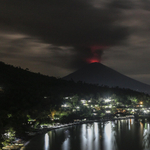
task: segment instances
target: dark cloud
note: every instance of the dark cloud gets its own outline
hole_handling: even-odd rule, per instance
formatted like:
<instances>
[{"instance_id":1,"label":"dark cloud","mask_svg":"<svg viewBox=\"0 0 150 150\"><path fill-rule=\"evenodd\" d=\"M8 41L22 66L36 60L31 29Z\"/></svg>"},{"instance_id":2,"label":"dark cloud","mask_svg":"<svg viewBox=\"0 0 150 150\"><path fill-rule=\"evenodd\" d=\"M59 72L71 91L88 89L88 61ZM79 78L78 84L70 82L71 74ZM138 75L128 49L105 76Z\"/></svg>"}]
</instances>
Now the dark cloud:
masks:
<instances>
[{"instance_id":1,"label":"dark cloud","mask_svg":"<svg viewBox=\"0 0 150 150\"><path fill-rule=\"evenodd\" d=\"M143 1L142 5L144 9L150 11L150 1L148 0L143 0L142 3Z\"/></svg>"},{"instance_id":2,"label":"dark cloud","mask_svg":"<svg viewBox=\"0 0 150 150\"><path fill-rule=\"evenodd\" d=\"M125 26L117 25L116 23L121 17L120 8L128 9L132 6L129 4L121 2L116 0L105 5L105 7L94 7L96 4L94 6L91 0L44 0L46 1L37 0L36 2L32 0L23 0L7 1L0 0L0 23L1 29L9 29L14 31L12 32L17 32L25 34L29 36L35 37L41 40L46 43L52 44L56 46L60 46L73 47L72 52L75 51L74 58L73 56L71 62L67 65L68 62L66 62L66 66L76 68L84 64L84 60L89 57L92 53L89 47L96 45L107 45L108 47L117 44L121 41L126 39L129 34ZM64 56L59 55L58 58L61 60L60 58L64 59ZM59 48L57 47L54 52L57 53ZM16 43L17 47L22 46L18 43ZM99 56L100 58L102 53L98 51ZM56 63L61 66L63 63ZM52 51L51 47L49 50Z\"/></svg>"},{"instance_id":3,"label":"dark cloud","mask_svg":"<svg viewBox=\"0 0 150 150\"><path fill-rule=\"evenodd\" d=\"M121 0L112 0L112 2L108 5L111 7L115 9L115 8L122 9L130 9L134 8L134 3L130 0L125 0L127 1Z\"/></svg>"},{"instance_id":4,"label":"dark cloud","mask_svg":"<svg viewBox=\"0 0 150 150\"><path fill-rule=\"evenodd\" d=\"M33 1L35 0L0 0L0 60L10 64L24 68L29 68L31 71L38 72L52 76L62 77L74 71L79 68L87 62L92 62L92 60L98 61L102 61L103 64L112 68L128 76L143 82L150 84L150 70L149 66L150 62L149 55L150 57L150 10L150 4L149 0L90 0L45 0L43 1L39 0Z\"/></svg>"}]
</instances>

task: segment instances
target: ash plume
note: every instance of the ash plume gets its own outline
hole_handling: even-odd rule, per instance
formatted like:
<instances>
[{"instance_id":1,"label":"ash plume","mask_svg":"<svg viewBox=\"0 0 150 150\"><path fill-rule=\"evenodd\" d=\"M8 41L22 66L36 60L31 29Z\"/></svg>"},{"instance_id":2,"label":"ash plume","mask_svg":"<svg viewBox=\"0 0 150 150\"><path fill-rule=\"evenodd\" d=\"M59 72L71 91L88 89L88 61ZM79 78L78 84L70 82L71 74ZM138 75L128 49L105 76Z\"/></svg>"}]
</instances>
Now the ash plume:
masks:
<instances>
[{"instance_id":1,"label":"ash plume","mask_svg":"<svg viewBox=\"0 0 150 150\"><path fill-rule=\"evenodd\" d=\"M37 0L36 2L33 0L21 0L9 1L9 3L6 1L0 0L0 24L1 28L6 29L6 27L10 29L10 31L17 32L34 37L38 38L44 43L53 44L56 48L61 46L68 47L72 47L71 51L74 55L71 56L69 64L67 61L65 64L60 63L61 58L65 56L59 53L59 57L57 65L61 67L76 68L88 62L86 60L93 57L100 61L103 53L103 48L98 48L93 53L92 47L100 46L104 46L109 47L117 44L121 41L126 39L128 36L127 28L116 23L121 17L121 13L119 7L124 8L122 4L120 6L118 0L117 3L109 1L108 3L104 4L100 1L84 0L62 0L64 1L56 0L44 0L46 1ZM58 54L57 50L53 51L53 53ZM126 5L125 8L129 9ZM51 51L51 49L48 50Z\"/></svg>"}]
</instances>

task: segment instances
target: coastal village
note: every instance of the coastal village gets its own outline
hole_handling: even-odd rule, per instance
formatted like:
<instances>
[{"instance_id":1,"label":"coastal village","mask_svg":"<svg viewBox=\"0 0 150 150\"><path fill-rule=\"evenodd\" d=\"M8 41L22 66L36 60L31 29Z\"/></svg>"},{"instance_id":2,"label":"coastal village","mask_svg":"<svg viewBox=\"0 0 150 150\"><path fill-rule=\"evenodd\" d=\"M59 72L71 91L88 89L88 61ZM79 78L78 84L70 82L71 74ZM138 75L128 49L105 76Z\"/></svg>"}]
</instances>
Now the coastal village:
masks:
<instances>
[{"instance_id":1,"label":"coastal village","mask_svg":"<svg viewBox=\"0 0 150 150\"><path fill-rule=\"evenodd\" d=\"M34 125L36 121L36 119L29 119L27 123L31 125L32 131L28 132L27 132L29 139L39 134L47 132L51 130L70 126L77 125L85 123L91 123L95 121L101 122L100 121L106 122L105 121L121 119L135 118L135 117L147 119L150 114L150 106L149 108L147 103L146 105L146 101L138 101L139 100L133 98L129 101L124 102L118 101L110 97L104 98L102 100L102 98L98 100L90 98L90 99L79 99L77 95L74 96L70 97L64 97L61 106L61 108L57 111L52 112L50 120L54 122L53 123L47 124L41 124L35 127ZM26 144L28 144L28 141L23 141L22 139L14 138L12 137L16 134L13 135L13 132L8 131L8 133L4 133L6 137L7 135L10 140L12 138L11 144L3 147L2 146L2 150L5 149L18 149L22 150L24 149ZM61 115L70 114L79 114L83 112L81 111L85 111L85 113L89 113L88 117L83 118L79 117L74 119L73 122L65 123L61 123L59 118L63 116ZM45 95L44 99L48 99L47 95L46 97Z\"/></svg>"},{"instance_id":2,"label":"coastal village","mask_svg":"<svg viewBox=\"0 0 150 150\"><path fill-rule=\"evenodd\" d=\"M92 98L88 100L84 99L81 99L79 103L77 100L76 104L73 105L75 97L65 97L64 100L65 102L61 105L61 109L65 111L80 112L82 107L87 107L87 109L91 110L91 116L93 116L96 118L110 117L111 116L115 118L123 118L134 117L134 115L143 116L149 115L150 113L150 105L148 108L148 104L147 104L142 101L138 101L138 100L133 98L128 101L118 101L110 97L101 99L102 100L92 100ZM58 119L57 117L56 119Z\"/></svg>"}]
</instances>

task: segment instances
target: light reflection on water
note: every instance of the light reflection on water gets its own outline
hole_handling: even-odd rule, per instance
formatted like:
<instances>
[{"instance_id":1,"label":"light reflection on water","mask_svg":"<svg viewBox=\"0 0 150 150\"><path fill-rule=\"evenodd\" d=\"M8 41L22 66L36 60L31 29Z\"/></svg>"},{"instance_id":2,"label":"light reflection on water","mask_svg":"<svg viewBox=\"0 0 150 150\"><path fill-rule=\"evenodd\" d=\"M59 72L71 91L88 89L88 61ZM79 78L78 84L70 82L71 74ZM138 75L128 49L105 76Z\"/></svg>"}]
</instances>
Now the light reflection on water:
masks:
<instances>
[{"instance_id":1,"label":"light reflection on water","mask_svg":"<svg viewBox=\"0 0 150 150\"><path fill-rule=\"evenodd\" d=\"M45 135L45 141L44 139L45 143L45 150L49 150L49 136L47 132Z\"/></svg>"},{"instance_id":2,"label":"light reflection on water","mask_svg":"<svg viewBox=\"0 0 150 150\"><path fill-rule=\"evenodd\" d=\"M99 141L100 139L99 135L100 137L99 132L98 123L95 123L91 124L83 124L82 127L80 139L81 139L81 149L84 150L99 150L99 143L100 145Z\"/></svg>"},{"instance_id":3,"label":"light reflection on water","mask_svg":"<svg viewBox=\"0 0 150 150\"><path fill-rule=\"evenodd\" d=\"M27 146L25 150L35 150L33 149L40 150L93 150L134 150L132 149L141 150L149 150L150 148L150 124L148 123L137 122L132 119L127 119L129 120L120 120L104 122L97 122L89 124L84 124L71 127L54 130L47 133L43 135L40 135L33 139ZM44 139L44 142L37 142L39 141L43 141Z\"/></svg>"},{"instance_id":4,"label":"light reflection on water","mask_svg":"<svg viewBox=\"0 0 150 150\"><path fill-rule=\"evenodd\" d=\"M68 138L63 142L62 146L62 150L69 150L70 149L69 145L70 143L70 139Z\"/></svg>"}]
</instances>

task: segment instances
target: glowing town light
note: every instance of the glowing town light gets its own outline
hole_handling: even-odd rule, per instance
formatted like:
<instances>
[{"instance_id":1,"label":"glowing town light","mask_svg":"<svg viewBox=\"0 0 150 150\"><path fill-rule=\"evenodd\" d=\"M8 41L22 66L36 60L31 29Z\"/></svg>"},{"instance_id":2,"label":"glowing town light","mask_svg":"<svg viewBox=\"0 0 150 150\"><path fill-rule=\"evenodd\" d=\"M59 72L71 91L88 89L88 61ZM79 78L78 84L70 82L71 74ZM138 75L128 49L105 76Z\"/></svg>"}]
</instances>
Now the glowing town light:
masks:
<instances>
[{"instance_id":1,"label":"glowing town light","mask_svg":"<svg viewBox=\"0 0 150 150\"><path fill-rule=\"evenodd\" d=\"M81 100L81 101L83 104L86 103L86 100Z\"/></svg>"},{"instance_id":2,"label":"glowing town light","mask_svg":"<svg viewBox=\"0 0 150 150\"><path fill-rule=\"evenodd\" d=\"M112 112L108 110L107 112L106 110L106 113L110 113Z\"/></svg>"},{"instance_id":3,"label":"glowing town light","mask_svg":"<svg viewBox=\"0 0 150 150\"><path fill-rule=\"evenodd\" d=\"M88 104L83 104L86 106L88 106Z\"/></svg>"},{"instance_id":4,"label":"glowing town light","mask_svg":"<svg viewBox=\"0 0 150 150\"><path fill-rule=\"evenodd\" d=\"M109 108L112 108L112 105L109 105Z\"/></svg>"},{"instance_id":5,"label":"glowing town light","mask_svg":"<svg viewBox=\"0 0 150 150\"><path fill-rule=\"evenodd\" d=\"M97 113L93 113L93 115L97 115Z\"/></svg>"},{"instance_id":6,"label":"glowing town light","mask_svg":"<svg viewBox=\"0 0 150 150\"><path fill-rule=\"evenodd\" d=\"M65 97L64 99L69 99L69 97Z\"/></svg>"},{"instance_id":7,"label":"glowing town light","mask_svg":"<svg viewBox=\"0 0 150 150\"><path fill-rule=\"evenodd\" d=\"M65 104L63 105L60 106L62 107L69 107L69 105Z\"/></svg>"},{"instance_id":8,"label":"glowing town light","mask_svg":"<svg viewBox=\"0 0 150 150\"><path fill-rule=\"evenodd\" d=\"M108 99L105 99L105 102L110 102L112 100Z\"/></svg>"},{"instance_id":9,"label":"glowing town light","mask_svg":"<svg viewBox=\"0 0 150 150\"><path fill-rule=\"evenodd\" d=\"M141 100L140 104L142 105L143 103Z\"/></svg>"}]
</instances>

